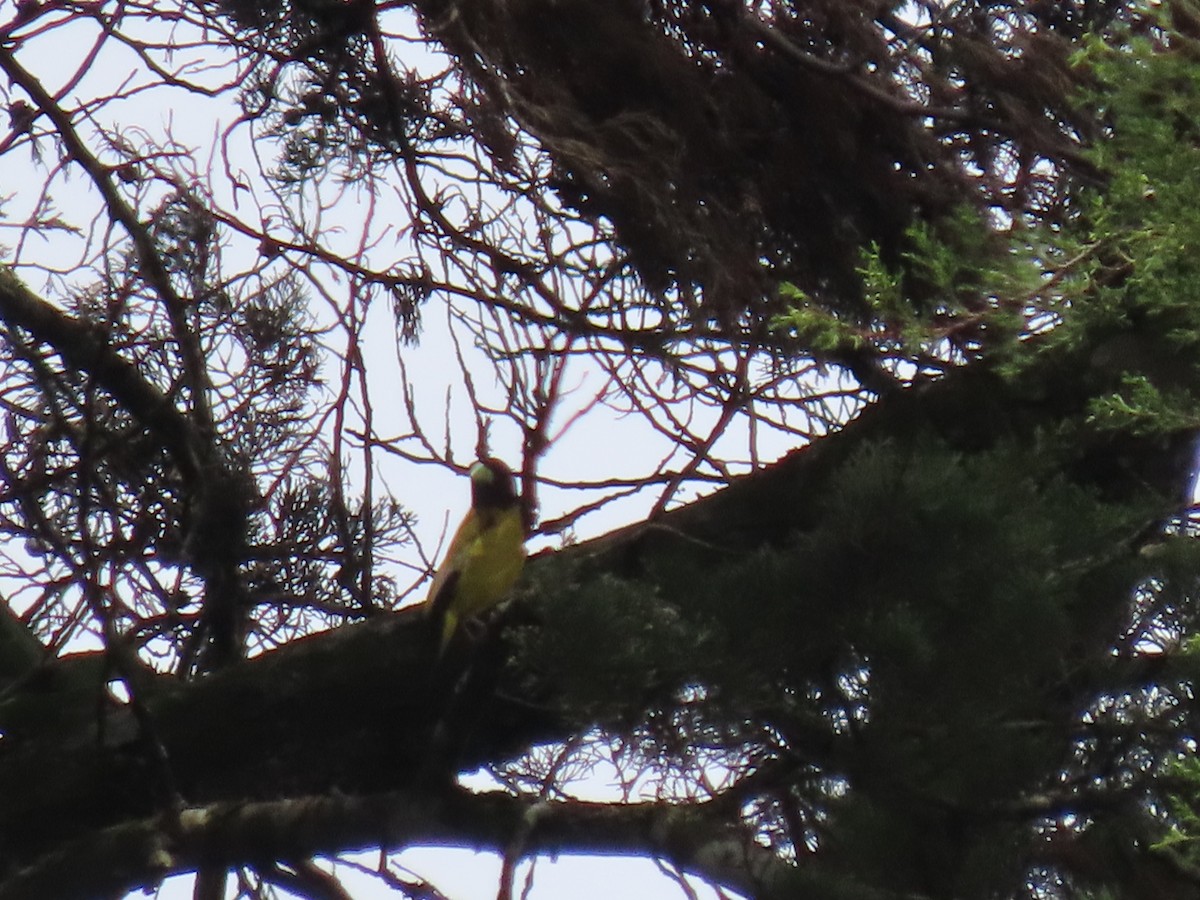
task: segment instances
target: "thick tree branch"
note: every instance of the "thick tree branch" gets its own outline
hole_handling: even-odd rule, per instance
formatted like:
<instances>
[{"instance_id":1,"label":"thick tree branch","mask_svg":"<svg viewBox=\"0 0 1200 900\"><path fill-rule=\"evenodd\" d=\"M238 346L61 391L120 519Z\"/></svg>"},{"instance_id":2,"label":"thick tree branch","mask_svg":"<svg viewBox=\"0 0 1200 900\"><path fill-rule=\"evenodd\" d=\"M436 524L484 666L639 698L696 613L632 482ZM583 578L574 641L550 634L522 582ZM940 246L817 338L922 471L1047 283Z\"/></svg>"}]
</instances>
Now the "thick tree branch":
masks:
<instances>
[{"instance_id":1,"label":"thick tree branch","mask_svg":"<svg viewBox=\"0 0 1200 900\"><path fill-rule=\"evenodd\" d=\"M677 805L654 803L623 805L577 802L548 802L498 793L472 794L458 789L438 794L395 792L365 796L325 795L271 801L216 804L184 810L177 825L158 815L109 827L66 844L0 882L0 900L33 900L114 895L139 888L150 888L167 876L207 866L267 865L271 862L380 846L396 850L412 845L466 847L478 851L504 852L515 833L521 833L523 855L573 853L653 855L667 860L682 870L744 894L762 897L782 896L794 870L766 848L747 840L726 821L726 810L717 804Z\"/></svg>"}]
</instances>

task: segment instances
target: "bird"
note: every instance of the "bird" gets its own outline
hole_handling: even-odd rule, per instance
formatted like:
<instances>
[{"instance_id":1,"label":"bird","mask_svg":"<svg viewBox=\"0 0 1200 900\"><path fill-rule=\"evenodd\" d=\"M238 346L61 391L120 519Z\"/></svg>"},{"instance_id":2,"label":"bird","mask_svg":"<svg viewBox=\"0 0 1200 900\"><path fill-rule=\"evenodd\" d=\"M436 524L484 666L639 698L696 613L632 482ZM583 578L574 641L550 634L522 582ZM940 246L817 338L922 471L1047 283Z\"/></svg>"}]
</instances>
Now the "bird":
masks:
<instances>
[{"instance_id":1,"label":"bird","mask_svg":"<svg viewBox=\"0 0 1200 900\"><path fill-rule=\"evenodd\" d=\"M433 577L427 599L428 616L436 623L441 623L438 651L440 657L462 623L484 612L501 601L517 581L524 567L526 532L521 502L515 490L513 473L503 461L485 457L478 460L470 469L472 500L471 508L454 534L445 558Z\"/></svg>"}]
</instances>

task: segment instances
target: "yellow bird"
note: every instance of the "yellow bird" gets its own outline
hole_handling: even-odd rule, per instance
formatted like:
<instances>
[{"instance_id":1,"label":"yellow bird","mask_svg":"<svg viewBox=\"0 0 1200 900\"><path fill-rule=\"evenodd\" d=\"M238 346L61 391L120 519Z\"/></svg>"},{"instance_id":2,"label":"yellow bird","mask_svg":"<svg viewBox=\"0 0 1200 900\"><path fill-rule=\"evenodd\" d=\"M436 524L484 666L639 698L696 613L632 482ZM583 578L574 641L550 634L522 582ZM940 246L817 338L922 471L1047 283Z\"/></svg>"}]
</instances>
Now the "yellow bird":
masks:
<instances>
[{"instance_id":1,"label":"yellow bird","mask_svg":"<svg viewBox=\"0 0 1200 900\"><path fill-rule=\"evenodd\" d=\"M471 466L472 506L455 533L443 563L434 576L428 596L428 616L442 623L438 655L443 652L462 622L478 615L502 600L520 576L525 560L525 529L520 501L515 491L513 473L504 463L494 459L484 458Z\"/></svg>"}]
</instances>

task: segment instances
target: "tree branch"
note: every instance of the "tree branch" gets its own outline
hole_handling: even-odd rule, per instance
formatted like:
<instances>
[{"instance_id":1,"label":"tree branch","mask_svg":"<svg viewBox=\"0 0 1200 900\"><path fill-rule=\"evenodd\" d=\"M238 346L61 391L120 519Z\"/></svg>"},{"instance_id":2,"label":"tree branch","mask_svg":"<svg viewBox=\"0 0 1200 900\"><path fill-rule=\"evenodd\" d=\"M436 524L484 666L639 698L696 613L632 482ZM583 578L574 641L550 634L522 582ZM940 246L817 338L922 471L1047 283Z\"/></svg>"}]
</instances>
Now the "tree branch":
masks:
<instances>
[{"instance_id":1,"label":"tree branch","mask_svg":"<svg viewBox=\"0 0 1200 900\"><path fill-rule=\"evenodd\" d=\"M59 310L29 290L9 269L0 267L0 319L27 332L36 340L52 348L71 368L87 373L145 427L155 434L174 461L185 481L194 482L200 473L201 463L209 454L206 443L188 418L179 411L165 394L142 376L137 367L119 355L107 342L103 332Z\"/></svg>"},{"instance_id":2,"label":"tree branch","mask_svg":"<svg viewBox=\"0 0 1200 900\"><path fill-rule=\"evenodd\" d=\"M328 795L259 802L224 803L184 810L175 829L162 815L115 825L62 846L0 882L0 900L110 896L137 889L150 889L164 877L208 866L265 865L279 859L294 859L379 846L395 850L411 845L465 847L478 851L503 852L513 832L528 829L524 853L648 854L664 858L682 870L737 891L760 897L781 896L793 869L766 848L745 839L729 827L724 810L712 802L693 805L549 802L497 793L475 794L456 789L437 795L415 792L393 792L366 796Z\"/></svg>"}]
</instances>

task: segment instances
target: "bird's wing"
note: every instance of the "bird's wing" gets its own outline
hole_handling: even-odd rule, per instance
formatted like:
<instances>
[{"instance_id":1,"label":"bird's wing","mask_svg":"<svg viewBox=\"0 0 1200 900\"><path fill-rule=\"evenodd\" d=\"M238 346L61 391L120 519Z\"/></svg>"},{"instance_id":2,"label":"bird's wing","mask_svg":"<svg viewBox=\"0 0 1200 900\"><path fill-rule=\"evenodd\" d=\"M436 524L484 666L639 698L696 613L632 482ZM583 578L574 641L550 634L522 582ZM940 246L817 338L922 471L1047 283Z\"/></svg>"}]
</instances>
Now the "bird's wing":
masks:
<instances>
[{"instance_id":1,"label":"bird's wing","mask_svg":"<svg viewBox=\"0 0 1200 900\"><path fill-rule=\"evenodd\" d=\"M452 597L463 566L479 533L479 520L472 512L466 516L456 531L441 565L435 573L427 596L428 613L430 617L442 618Z\"/></svg>"}]
</instances>

